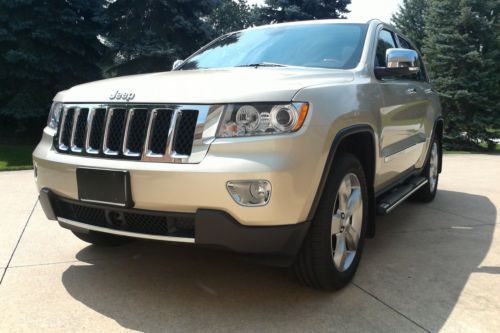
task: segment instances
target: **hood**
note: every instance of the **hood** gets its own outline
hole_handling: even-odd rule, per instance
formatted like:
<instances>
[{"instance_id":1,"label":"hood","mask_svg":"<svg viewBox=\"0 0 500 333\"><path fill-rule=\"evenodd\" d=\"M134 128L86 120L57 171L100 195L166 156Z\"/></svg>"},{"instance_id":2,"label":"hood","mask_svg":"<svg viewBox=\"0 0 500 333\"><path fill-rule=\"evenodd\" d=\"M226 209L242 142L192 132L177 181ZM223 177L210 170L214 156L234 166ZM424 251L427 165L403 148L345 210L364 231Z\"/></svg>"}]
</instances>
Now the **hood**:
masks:
<instances>
[{"instance_id":1,"label":"hood","mask_svg":"<svg viewBox=\"0 0 500 333\"><path fill-rule=\"evenodd\" d=\"M354 77L353 72L341 70L294 67L252 67L250 68L236 68L176 71L128 76L113 78L79 85L58 94L54 100L64 102L81 102L104 103L115 102L146 103L203 104L209 104L243 102L268 102L275 101L280 102L291 101L296 92L302 88L313 85L335 84L352 81Z\"/></svg>"}]
</instances>

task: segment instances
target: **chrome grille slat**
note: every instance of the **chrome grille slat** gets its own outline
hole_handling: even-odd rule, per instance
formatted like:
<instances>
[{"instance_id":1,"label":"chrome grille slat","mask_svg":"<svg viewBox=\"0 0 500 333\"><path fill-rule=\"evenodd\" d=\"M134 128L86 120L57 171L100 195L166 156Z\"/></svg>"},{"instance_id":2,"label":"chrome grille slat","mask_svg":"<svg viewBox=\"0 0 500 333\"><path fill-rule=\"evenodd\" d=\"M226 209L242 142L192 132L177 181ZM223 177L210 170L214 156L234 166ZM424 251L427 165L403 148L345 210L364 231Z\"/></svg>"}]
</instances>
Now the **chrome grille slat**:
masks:
<instances>
[{"instance_id":1,"label":"chrome grille slat","mask_svg":"<svg viewBox=\"0 0 500 333\"><path fill-rule=\"evenodd\" d=\"M68 112L68 108L64 108L62 114L59 126L58 141L57 145L59 150L62 151L66 151L70 148L64 144L63 141L63 137L65 133L65 129L67 116Z\"/></svg>"},{"instance_id":2,"label":"chrome grille slat","mask_svg":"<svg viewBox=\"0 0 500 333\"><path fill-rule=\"evenodd\" d=\"M172 116L168 133L167 141L166 146L166 150L165 155L167 156L171 156L175 153L173 149L173 144L177 126L180 119L181 111L179 110L175 110Z\"/></svg>"},{"instance_id":3,"label":"chrome grille slat","mask_svg":"<svg viewBox=\"0 0 500 333\"><path fill-rule=\"evenodd\" d=\"M66 104L61 116L60 126L54 138L55 149L61 153L93 157L173 163L200 163L214 139L218 123L223 111L223 106L161 104L127 104L111 103L109 104Z\"/></svg>"},{"instance_id":4,"label":"chrome grille slat","mask_svg":"<svg viewBox=\"0 0 500 333\"><path fill-rule=\"evenodd\" d=\"M100 150L93 149L90 145L90 139L92 131L92 128L96 110L95 108L90 108L89 111L87 120L87 124L85 140L85 149L86 153L91 154L98 154Z\"/></svg>"},{"instance_id":5,"label":"chrome grille slat","mask_svg":"<svg viewBox=\"0 0 500 333\"><path fill-rule=\"evenodd\" d=\"M122 153L126 156L134 157L139 156L140 156L140 153L131 151L128 147L129 133L131 125L131 123L133 119L135 111L133 108L128 111L125 128L124 136L122 144Z\"/></svg>"},{"instance_id":6,"label":"chrome grille slat","mask_svg":"<svg viewBox=\"0 0 500 333\"><path fill-rule=\"evenodd\" d=\"M75 108L73 116L73 120L71 136L70 143L70 148L72 152L80 153L82 150L81 148L76 146L75 143L75 138L78 121L80 115L81 109L79 108Z\"/></svg>"},{"instance_id":7,"label":"chrome grille slat","mask_svg":"<svg viewBox=\"0 0 500 333\"><path fill-rule=\"evenodd\" d=\"M157 109L154 109L150 111L150 112L146 135L144 148L143 153L143 159L145 160L148 158L159 158L163 156L158 154L153 154L151 150L150 149L152 133L152 130L154 126L155 120L157 116Z\"/></svg>"},{"instance_id":8,"label":"chrome grille slat","mask_svg":"<svg viewBox=\"0 0 500 333\"><path fill-rule=\"evenodd\" d=\"M114 156L118 155L118 151L114 152L110 150L107 146L107 142L109 137L109 127L113 116L114 110L115 109L109 109L106 114L106 118L105 122L104 133L102 148L104 154Z\"/></svg>"}]
</instances>

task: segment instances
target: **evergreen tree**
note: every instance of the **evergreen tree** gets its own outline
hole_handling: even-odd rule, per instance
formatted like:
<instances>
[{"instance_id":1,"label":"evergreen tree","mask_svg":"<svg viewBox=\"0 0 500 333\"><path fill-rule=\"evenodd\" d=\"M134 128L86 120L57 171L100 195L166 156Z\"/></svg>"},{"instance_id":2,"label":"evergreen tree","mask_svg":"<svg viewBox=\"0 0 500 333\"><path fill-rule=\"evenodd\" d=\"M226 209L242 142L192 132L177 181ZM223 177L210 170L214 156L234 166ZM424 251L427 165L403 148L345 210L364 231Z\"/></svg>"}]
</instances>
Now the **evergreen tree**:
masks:
<instances>
[{"instance_id":1,"label":"evergreen tree","mask_svg":"<svg viewBox=\"0 0 500 333\"><path fill-rule=\"evenodd\" d=\"M351 0L266 0L265 5L259 8L259 23L275 23L303 20L345 18L344 14L348 13L347 5L351 4Z\"/></svg>"},{"instance_id":2,"label":"evergreen tree","mask_svg":"<svg viewBox=\"0 0 500 333\"><path fill-rule=\"evenodd\" d=\"M409 38L420 50L425 36L425 20L428 4L428 0L403 0L403 3L399 7L397 12L393 15L391 19L396 28Z\"/></svg>"},{"instance_id":3,"label":"evergreen tree","mask_svg":"<svg viewBox=\"0 0 500 333\"><path fill-rule=\"evenodd\" d=\"M252 9L253 7L249 6L246 0L222 0L220 4L212 11L208 18L208 22L212 27L216 36L219 36L234 31L244 29L253 25Z\"/></svg>"},{"instance_id":4,"label":"evergreen tree","mask_svg":"<svg viewBox=\"0 0 500 333\"><path fill-rule=\"evenodd\" d=\"M107 61L109 66L106 71L109 76L169 70L174 60L186 57L214 37L214 28L210 25L209 15L221 2L216 0L118 0L110 3L106 16L108 23L104 37L105 42L109 49Z\"/></svg>"},{"instance_id":5,"label":"evergreen tree","mask_svg":"<svg viewBox=\"0 0 500 333\"><path fill-rule=\"evenodd\" d=\"M103 46L96 37L102 28L100 17L104 0L75 0L55 1L21 0L0 0L0 128L0 132L6 132L17 126L20 131L26 131L33 128L39 128L46 118L52 99L57 91L66 89L76 84L101 78L101 71L97 64L103 52ZM35 131L38 138L40 131Z\"/></svg>"},{"instance_id":6,"label":"evergreen tree","mask_svg":"<svg viewBox=\"0 0 500 333\"><path fill-rule=\"evenodd\" d=\"M464 132L470 143L478 140L486 140L492 146L490 139L499 136L500 122L499 97L500 85L500 56L498 20L499 3L495 0L430 0L429 12L426 18L426 36L423 49L427 59L431 76L435 89L440 93L446 124L446 132L457 139Z\"/></svg>"}]
</instances>

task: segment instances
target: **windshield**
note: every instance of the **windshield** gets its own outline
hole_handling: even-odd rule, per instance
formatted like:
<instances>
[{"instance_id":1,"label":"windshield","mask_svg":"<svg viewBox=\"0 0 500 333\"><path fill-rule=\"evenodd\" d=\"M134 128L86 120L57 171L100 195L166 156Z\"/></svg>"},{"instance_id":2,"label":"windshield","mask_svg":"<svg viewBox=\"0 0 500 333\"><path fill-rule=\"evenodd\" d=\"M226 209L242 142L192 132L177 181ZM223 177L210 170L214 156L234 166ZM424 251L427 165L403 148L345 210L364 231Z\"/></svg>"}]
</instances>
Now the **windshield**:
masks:
<instances>
[{"instance_id":1,"label":"windshield","mask_svg":"<svg viewBox=\"0 0 500 333\"><path fill-rule=\"evenodd\" d=\"M183 70L231 67L256 65L269 66L285 65L296 66L346 69L355 68L360 59L366 32L366 24L324 24L288 25L252 29L234 33L223 36L196 53L185 62L179 69Z\"/></svg>"}]
</instances>

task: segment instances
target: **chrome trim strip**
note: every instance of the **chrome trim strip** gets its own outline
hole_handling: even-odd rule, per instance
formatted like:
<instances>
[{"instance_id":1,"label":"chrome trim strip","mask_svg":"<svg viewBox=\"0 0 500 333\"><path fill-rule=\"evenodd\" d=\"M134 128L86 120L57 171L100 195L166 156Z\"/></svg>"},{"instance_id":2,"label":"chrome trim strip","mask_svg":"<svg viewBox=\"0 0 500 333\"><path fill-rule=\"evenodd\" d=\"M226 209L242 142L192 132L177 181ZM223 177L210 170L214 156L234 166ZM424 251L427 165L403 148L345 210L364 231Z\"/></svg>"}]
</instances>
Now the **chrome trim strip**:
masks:
<instances>
[{"instance_id":1,"label":"chrome trim strip","mask_svg":"<svg viewBox=\"0 0 500 333\"><path fill-rule=\"evenodd\" d=\"M72 130L70 142L70 147L71 151L77 153L81 153L83 149L81 148L83 147L77 147L74 143L77 125L81 111L81 108L77 107L79 108L75 108L73 118Z\"/></svg>"},{"instance_id":2,"label":"chrome trim strip","mask_svg":"<svg viewBox=\"0 0 500 333\"><path fill-rule=\"evenodd\" d=\"M64 224L84 229L107 233L136 238L148 239L165 241L185 243L195 243L195 238L179 237L153 235L143 234L125 231L117 230L96 226L91 225L80 222L75 221L60 217L58 217L58 221Z\"/></svg>"},{"instance_id":3,"label":"chrome trim strip","mask_svg":"<svg viewBox=\"0 0 500 333\"><path fill-rule=\"evenodd\" d=\"M423 182L414 188L408 193L401 198L391 206L387 209L386 210L387 215L389 213L403 202L410 196L423 186L428 183L428 179L425 179Z\"/></svg>"},{"instance_id":4,"label":"chrome trim strip","mask_svg":"<svg viewBox=\"0 0 500 333\"><path fill-rule=\"evenodd\" d=\"M115 206L121 207L125 207L126 205L127 204L123 204L111 202L106 201L94 200L81 198L80 200L84 202L94 203L110 205Z\"/></svg>"},{"instance_id":5,"label":"chrome trim strip","mask_svg":"<svg viewBox=\"0 0 500 333\"><path fill-rule=\"evenodd\" d=\"M418 148L423 148L425 142L420 142L413 145L395 153L391 155L389 155L384 158L384 162L386 162L386 163L396 158L401 157L401 155L405 155L405 154L409 153Z\"/></svg>"},{"instance_id":6,"label":"chrome trim strip","mask_svg":"<svg viewBox=\"0 0 500 333\"><path fill-rule=\"evenodd\" d=\"M70 148L62 143L61 143L64 132L64 128L66 120L69 107L65 107L63 110L63 112L61 120L59 129L59 133L58 146L59 150L66 151Z\"/></svg>"}]
</instances>

